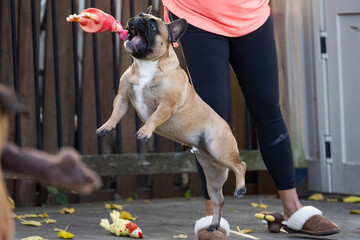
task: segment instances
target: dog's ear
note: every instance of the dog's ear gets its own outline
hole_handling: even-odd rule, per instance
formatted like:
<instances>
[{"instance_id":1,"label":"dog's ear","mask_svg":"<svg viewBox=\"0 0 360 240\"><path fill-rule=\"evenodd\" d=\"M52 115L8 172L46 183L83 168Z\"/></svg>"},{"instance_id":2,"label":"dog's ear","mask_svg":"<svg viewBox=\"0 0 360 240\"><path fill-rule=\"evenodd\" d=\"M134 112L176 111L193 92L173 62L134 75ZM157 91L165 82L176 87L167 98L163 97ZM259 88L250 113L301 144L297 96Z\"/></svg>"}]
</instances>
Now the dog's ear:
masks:
<instances>
[{"instance_id":1,"label":"dog's ear","mask_svg":"<svg viewBox=\"0 0 360 240\"><path fill-rule=\"evenodd\" d=\"M147 14L152 14L152 6L151 4L145 12Z\"/></svg>"},{"instance_id":2,"label":"dog's ear","mask_svg":"<svg viewBox=\"0 0 360 240\"><path fill-rule=\"evenodd\" d=\"M185 19L181 18L180 18L166 25L169 35L169 41L172 42L177 42L180 38L185 32L187 27L187 22Z\"/></svg>"}]
</instances>

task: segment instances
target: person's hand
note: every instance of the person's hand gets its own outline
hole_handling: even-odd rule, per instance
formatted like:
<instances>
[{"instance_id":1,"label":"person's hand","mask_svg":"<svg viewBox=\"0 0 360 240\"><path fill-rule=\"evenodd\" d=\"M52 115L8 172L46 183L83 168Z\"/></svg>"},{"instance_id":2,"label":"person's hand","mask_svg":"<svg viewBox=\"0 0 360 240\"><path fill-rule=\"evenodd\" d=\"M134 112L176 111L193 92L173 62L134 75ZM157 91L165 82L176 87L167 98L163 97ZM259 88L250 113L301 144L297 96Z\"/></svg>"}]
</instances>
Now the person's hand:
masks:
<instances>
[{"instance_id":1,"label":"person's hand","mask_svg":"<svg viewBox=\"0 0 360 240\"><path fill-rule=\"evenodd\" d=\"M44 181L48 184L55 186L63 187L69 189L73 190L83 195L87 195L96 190L100 188L102 184L100 179L96 173L91 170L81 161L81 157L74 149L67 147L61 149L57 155L51 155L53 161L48 166L45 170L46 172Z\"/></svg>"}]
</instances>

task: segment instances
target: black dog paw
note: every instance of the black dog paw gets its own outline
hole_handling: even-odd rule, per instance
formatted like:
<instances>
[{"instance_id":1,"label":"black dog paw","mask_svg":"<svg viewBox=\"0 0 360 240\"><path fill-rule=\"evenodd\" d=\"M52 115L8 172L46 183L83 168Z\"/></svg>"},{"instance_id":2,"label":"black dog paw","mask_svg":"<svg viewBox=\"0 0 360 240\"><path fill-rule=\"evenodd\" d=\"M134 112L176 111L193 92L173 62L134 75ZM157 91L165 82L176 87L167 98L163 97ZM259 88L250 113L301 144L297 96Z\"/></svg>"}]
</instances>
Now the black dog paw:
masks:
<instances>
[{"instance_id":1,"label":"black dog paw","mask_svg":"<svg viewBox=\"0 0 360 240\"><path fill-rule=\"evenodd\" d=\"M137 134L135 135L138 140L144 141L148 141L150 139L148 137L139 133L135 133Z\"/></svg>"},{"instance_id":2,"label":"black dog paw","mask_svg":"<svg viewBox=\"0 0 360 240\"><path fill-rule=\"evenodd\" d=\"M110 135L108 134L112 131L106 129L100 130L98 129L96 132L97 135L102 137L105 136Z\"/></svg>"},{"instance_id":3,"label":"black dog paw","mask_svg":"<svg viewBox=\"0 0 360 240\"><path fill-rule=\"evenodd\" d=\"M234 195L235 198L240 198L244 196L246 192L246 190L247 190L245 186L244 186L239 189L235 190Z\"/></svg>"}]
</instances>

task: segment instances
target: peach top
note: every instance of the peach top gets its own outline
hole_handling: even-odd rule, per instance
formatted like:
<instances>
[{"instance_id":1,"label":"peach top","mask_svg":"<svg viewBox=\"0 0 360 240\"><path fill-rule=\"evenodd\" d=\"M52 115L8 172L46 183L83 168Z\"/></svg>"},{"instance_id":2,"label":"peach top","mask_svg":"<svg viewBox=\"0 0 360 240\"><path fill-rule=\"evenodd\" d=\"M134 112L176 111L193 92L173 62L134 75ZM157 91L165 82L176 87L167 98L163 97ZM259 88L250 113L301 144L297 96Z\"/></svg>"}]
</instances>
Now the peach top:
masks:
<instances>
[{"instance_id":1,"label":"peach top","mask_svg":"<svg viewBox=\"0 0 360 240\"><path fill-rule=\"evenodd\" d=\"M165 8L164 15L165 22L169 22L168 11L169 10L177 16L181 18L185 18L191 25L209 32L229 37L235 37L242 36L254 31L263 25L270 15L269 0L162 0Z\"/></svg>"}]
</instances>

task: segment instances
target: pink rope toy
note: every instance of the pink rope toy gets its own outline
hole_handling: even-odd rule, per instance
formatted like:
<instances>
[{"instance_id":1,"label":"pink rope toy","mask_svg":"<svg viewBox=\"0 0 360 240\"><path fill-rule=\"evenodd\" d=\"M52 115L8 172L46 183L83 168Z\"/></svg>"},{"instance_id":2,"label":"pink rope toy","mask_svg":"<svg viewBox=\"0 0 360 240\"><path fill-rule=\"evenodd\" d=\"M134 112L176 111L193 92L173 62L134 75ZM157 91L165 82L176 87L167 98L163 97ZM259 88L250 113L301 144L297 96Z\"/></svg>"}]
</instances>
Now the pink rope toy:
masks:
<instances>
[{"instance_id":1,"label":"pink rope toy","mask_svg":"<svg viewBox=\"0 0 360 240\"><path fill-rule=\"evenodd\" d=\"M86 32L92 33L105 32L105 31L112 32L118 32L120 39L125 40L128 34L128 31L123 29L122 25L114 19L114 17L98 9L94 8L88 8L84 10L78 15L76 14L70 15L65 19L69 22L78 22L81 28Z\"/></svg>"}]
</instances>

